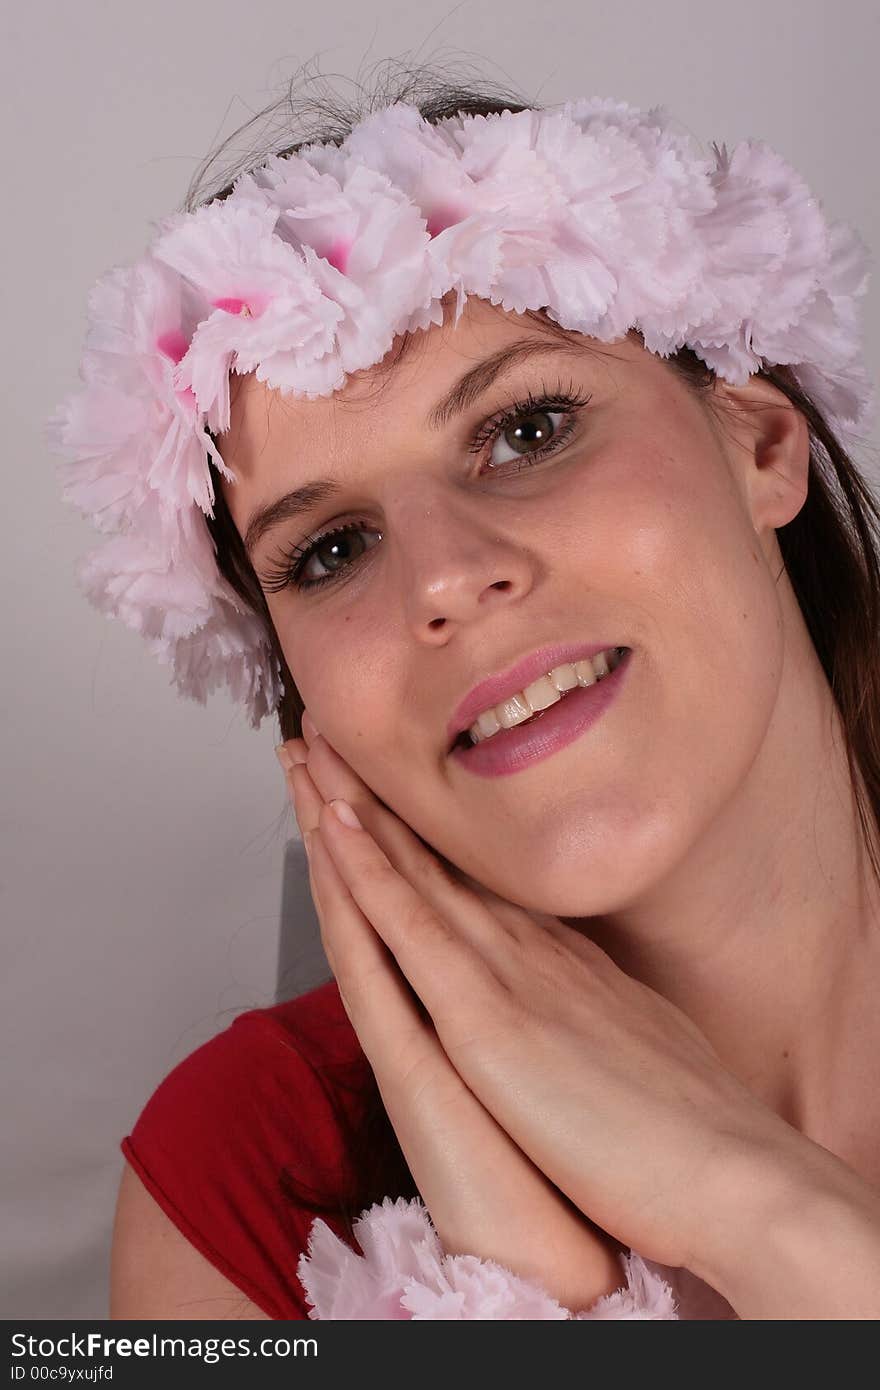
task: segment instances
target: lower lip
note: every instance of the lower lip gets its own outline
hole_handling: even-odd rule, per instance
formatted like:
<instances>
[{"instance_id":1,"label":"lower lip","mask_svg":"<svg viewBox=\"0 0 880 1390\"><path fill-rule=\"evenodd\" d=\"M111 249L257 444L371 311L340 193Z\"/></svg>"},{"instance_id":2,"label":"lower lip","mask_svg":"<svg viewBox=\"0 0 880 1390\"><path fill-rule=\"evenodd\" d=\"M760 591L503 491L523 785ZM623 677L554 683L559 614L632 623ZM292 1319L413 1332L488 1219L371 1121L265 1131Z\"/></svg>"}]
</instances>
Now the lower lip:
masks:
<instances>
[{"instance_id":1,"label":"lower lip","mask_svg":"<svg viewBox=\"0 0 880 1390\"><path fill-rule=\"evenodd\" d=\"M528 722L499 732L471 747L458 746L448 755L469 772L488 777L503 776L517 772L550 756L573 741L591 727L614 700L624 681L631 661L632 649L628 649L614 671L592 685L578 688Z\"/></svg>"}]
</instances>

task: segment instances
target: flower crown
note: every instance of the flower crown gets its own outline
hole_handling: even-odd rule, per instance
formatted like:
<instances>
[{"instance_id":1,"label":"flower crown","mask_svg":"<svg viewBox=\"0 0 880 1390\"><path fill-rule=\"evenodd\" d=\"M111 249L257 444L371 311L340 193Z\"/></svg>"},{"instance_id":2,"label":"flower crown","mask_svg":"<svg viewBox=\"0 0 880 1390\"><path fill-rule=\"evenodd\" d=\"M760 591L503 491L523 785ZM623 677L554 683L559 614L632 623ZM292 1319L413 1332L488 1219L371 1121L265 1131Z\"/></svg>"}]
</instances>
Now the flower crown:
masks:
<instances>
[{"instance_id":1,"label":"flower crown","mask_svg":"<svg viewBox=\"0 0 880 1390\"><path fill-rule=\"evenodd\" d=\"M663 107L644 112L611 99L576 99L555 110L453 116L431 125L412 104L394 103L358 122L341 145L314 143L238 177L226 199L162 219L143 258L105 274L90 290L79 390L66 398L46 424L47 445L62 457L63 496L112 538L78 562L77 582L92 605L141 633L160 662L170 666L179 693L201 702L224 682L257 729L285 692L265 625L220 574L206 518L214 515L209 458L226 481L238 481L210 437L230 428L229 373L250 373L285 395L312 399L339 391L350 374L381 361L396 335L443 324L443 296L456 291L455 324L469 294L516 312L541 308L563 327L610 343L639 328L646 349L665 358L686 345L725 381L739 386L765 364L788 364L841 438L870 428L875 392L862 363L857 303L867 288L870 258L862 239L844 223L829 223L802 178L764 142L748 140L703 159L669 125Z\"/></svg>"}]
</instances>

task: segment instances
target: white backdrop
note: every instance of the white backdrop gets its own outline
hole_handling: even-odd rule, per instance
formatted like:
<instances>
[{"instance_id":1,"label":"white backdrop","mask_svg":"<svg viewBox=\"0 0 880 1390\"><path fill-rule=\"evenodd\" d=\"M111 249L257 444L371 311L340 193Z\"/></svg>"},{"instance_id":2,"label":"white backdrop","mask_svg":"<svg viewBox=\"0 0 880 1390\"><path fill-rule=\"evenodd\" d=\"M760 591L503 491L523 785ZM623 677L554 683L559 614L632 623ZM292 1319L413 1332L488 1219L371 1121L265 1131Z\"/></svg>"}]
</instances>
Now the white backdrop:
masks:
<instances>
[{"instance_id":1,"label":"white backdrop","mask_svg":"<svg viewBox=\"0 0 880 1390\"><path fill-rule=\"evenodd\" d=\"M2 20L4 375L2 674L0 901L2 906L0 1318L106 1317L110 1228L122 1160L118 1147L152 1090L175 1063L245 1010L274 1002L283 848L295 826L272 749L279 735L269 720L257 734L222 693L203 708L180 698L134 632L93 612L73 584L74 562L98 541L90 526L63 502L41 432L45 417L75 384L88 288L106 269L140 255L156 218L178 208L198 162L314 59L323 73L368 79L371 64L394 57L442 64L453 77L481 72L544 105L580 95L607 95L645 107L663 103L701 144L763 137L803 173L831 217L847 220L880 253L878 185L880 14L873 0L741 0L734 6L651 0L609 5L593 0L467 0L458 6L343 0L329 23L322 8L261 0L150 0L150 4L36 3L7 7ZM866 305L868 365L880 372L880 288L875 275Z\"/></svg>"}]
</instances>

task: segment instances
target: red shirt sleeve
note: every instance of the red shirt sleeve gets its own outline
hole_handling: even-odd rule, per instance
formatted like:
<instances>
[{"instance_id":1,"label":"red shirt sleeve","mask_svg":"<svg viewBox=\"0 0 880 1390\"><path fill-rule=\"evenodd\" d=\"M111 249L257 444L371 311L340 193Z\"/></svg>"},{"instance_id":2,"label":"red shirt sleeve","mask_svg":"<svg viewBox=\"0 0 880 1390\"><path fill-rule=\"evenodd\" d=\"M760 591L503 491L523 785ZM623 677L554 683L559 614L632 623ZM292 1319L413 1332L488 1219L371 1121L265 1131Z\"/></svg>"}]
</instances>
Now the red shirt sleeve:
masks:
<instances>
[{"instance_id":1,"label":"red shirt sleeve","mask_svg":"<svg viewBox=\"0 0 880 1390\"><path fill-rule=\"evenodd\" d=\"M121 1141L121 1152L159 1205L193 1246L272 1319L307 1319L309 1309L295 1270L315 1215L290 1201L279 1182L284 1169L311 1190L332 1189L334 1176L345 1180L350 1168L335 1103L350 1121L372 1074L342 1005L335 979L291 1002L246 1012L178 1064L153 1092L130 1134ZM355 1249L339 1218L321 1217L338 1236Z\"/></svg>"}]
</instances>

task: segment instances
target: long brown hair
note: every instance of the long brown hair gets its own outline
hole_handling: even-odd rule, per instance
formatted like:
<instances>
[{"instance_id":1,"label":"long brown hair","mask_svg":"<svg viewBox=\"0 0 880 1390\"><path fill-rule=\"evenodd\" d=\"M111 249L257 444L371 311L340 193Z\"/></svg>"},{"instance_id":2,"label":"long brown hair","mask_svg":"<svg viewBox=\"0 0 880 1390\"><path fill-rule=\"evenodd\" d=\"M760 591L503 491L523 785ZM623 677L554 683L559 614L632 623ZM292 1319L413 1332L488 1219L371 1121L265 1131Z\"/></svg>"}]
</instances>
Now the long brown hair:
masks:
<instances>
[{"instance_id":1,"label":"long brown hair","mask_svg":"<svg viewBox=\"0 0 880 1390\"><path fill-rule=\"evenodd\" d=\"M776 532L784 564L841 716L859 822L875 876L880 880L880 670L875 645L880 627L880 506L865 478L788 367L766 366L757 374L773 384L807 420L810 442L808 495L798 515ZM287 1171L280 1181L285 1196L315 1214L338 1216L351 1234L351 1220L384 1195L416 1196L417 1190L374 1082L363 1093L358 1123L349 1131L333 1096L347 1080L327 1077L327 1094L344 1132L351 1161L351 1181L341 1184L338 1177L321 1192L305 1186ZM311 117L318 121L294 142L272 152L285 156L314 141L340 143L363 115L394 101L412 101L429 123L460 113L485 114L543 108L495 90L483 79L478 86L451 83L428 67L405 71L391 85L380 83L365 104L345 107L335 95L293 102L293 79L287 95L273 110L286 103L300 127ZM282 740L301 736L302 700L291 678L259 583L228 510L217 473L211 463L216 499L214 518L208 520L221 573L263 620L282 674L284 694L277 710ZM720 404L710 393L715 375L690 349L682 349L665 362L707 405ZM191 183L184 210L227 197L239 167L219 190L198 200ZM390 373L408 348L411 335L404 334L380 370ZM527 315L548 331L575 338L537 309ZM228 140L195 176L195 183L225 148ZM262 155L243 166L254 169L267 155Z\"/></svg>"}]
</instances>

